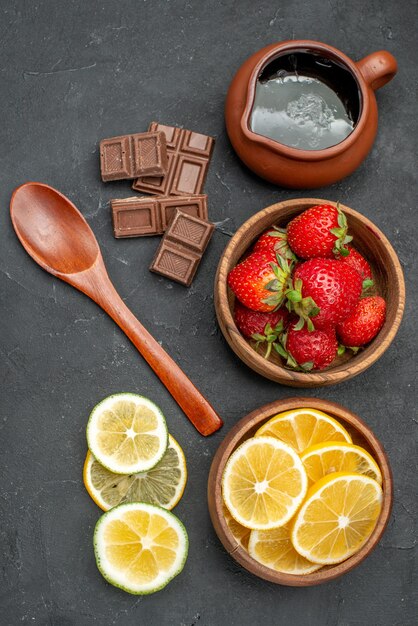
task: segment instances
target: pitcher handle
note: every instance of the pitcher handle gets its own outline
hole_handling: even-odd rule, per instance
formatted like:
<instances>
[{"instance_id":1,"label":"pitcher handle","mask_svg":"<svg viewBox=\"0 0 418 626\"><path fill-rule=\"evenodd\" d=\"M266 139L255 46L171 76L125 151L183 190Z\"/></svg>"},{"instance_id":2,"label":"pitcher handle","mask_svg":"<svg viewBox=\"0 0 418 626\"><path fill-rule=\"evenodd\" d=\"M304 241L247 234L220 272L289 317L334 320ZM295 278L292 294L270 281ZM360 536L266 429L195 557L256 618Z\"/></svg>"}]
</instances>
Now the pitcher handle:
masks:
<instances>
[{"instance_id":1,"label":"pitcher handle","mask_svg":"<svg viewBox=\"0 0 418 626\"><path fill-rule=\"evenodd\" d=\"M397 62L393 55L383 49L370 54L356 63L367 84L374 90L377 90L389 82L397 74Z\"/></svg>"}]
</instances>

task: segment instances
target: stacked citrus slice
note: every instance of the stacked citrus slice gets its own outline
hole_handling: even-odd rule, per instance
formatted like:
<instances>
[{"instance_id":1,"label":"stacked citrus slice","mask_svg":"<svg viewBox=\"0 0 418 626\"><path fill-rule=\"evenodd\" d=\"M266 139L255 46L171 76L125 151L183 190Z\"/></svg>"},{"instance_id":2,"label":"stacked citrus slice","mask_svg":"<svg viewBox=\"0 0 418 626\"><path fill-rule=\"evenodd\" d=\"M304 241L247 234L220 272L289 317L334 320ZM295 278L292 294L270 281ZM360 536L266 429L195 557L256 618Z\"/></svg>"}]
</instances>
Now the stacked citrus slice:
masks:
<instances>
[{"instance_id":1,"label":"stacked citrus slice","mask_svg":"<svg viewBox=\"0 0 418 626\"><path fill-rule=\"evenodd\" d=\"M105 511L119 504L136 501L141 501L158 505L168 510L173 509L182 497L187 479L186 463L183 451L177 441L169 434L168 446L161 460L152 469L127 475L111 472L100 464L89 450L87 453L83 473L84 484L89 494L96 504Z\"/></svg>"},{"instance_id":2,"label":"stacked citrus slice","mask_svg":"<svg viewBox=\"0 0 418 626\"><path fill-rule=\"evenodd\" d=\"M97 564L99 569L108 582L132 594L148 594L160 590L182 570L187 557L188 545L187 532L178 518L164 509L144 503L135 502L117 506L103 515L97 523L94 535L94 546Z\"/></svg>"},{"instance_id":3,"label":"stacked citrus slice","mask_svg":"<svg viewBox=\"0 0 418 626\"><path fill-rule=\"evenodd\" d=\"M240 545L249 552L250 556L271 569L289 574L310 574L323 566L342 562L358 551L368 540L374 529L380 514L382 501L382 477L378 464L367 451L353 443L350 435L338 421L323 412L307 408L284 412L275 416L260 427L253 437L247 440L233 452L226 464L223 475L222 491L228 526Z\"/></svg>"},{"instance_id":4,"label":"stacked citrus slice","mask_svg":"<svg viewBox=\"0 0 418 626\"><path fill-rule=\"evenodd\" d=\"M133 594L151 593L160 589L182 570L187 554L188 545L187 534L181 522L168 511L176 506L182 496L187 479L187 472L184 454L179 444L168 432L164 416L159 408L147 398L135 394L123 393L110 396L94 407L88 422L87 430L88 451L84 465L83 478L86 489L95 503L107 513L100 518L96 526L94 544L98 568L109 582Z\"/></svg>"}]
</instances>

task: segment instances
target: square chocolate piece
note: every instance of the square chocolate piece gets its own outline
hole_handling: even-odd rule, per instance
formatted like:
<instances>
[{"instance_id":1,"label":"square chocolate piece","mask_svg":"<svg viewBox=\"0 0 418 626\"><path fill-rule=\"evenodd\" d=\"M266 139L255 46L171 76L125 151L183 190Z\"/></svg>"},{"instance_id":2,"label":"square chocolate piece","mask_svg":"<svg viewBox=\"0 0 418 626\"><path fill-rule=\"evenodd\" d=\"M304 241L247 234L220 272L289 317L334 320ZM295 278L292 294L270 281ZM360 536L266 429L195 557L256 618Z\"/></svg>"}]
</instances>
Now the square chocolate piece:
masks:
<instances>
[{"instance_id":1,"label":"square chocolate piece","mask_svg":"<svg viewBox=\"0 0 418 626\"><path fill-rule=\"evenodd\" d=\"M150 197L136 197L123 200L112 200L111 204L114 235L117 238L121 238L156 235L162 233L160 214L157 204L154 198Z\"/></svg>"},{"instance_id":2,"label":"square chocolate piece","mask_svg":"<svg viewBox=\"0 0 418 626\"><path fill-rule=\"evenodd\" d=\"M179 244L203 256L203 254L213 234L214 226L212 223L191 216L179 211L177 211L169 225L167 230L165 239L177 244Z\"/></svg>"},{"instance_id":3,"label":"square chocolate piece","mask_svg":"<svg viewBox=\"0 0 418 626\"><path fill-rule=\"evenodd\" d=\"M180 246L173 245L169 242L166 242L165 245L161 245L158 250L150 269L152 271L182 284L186 286L190 285L196 272L200 260L199 256Z\"/></svg>"},{"instance_id":4,"label":"square chocolate piece","mask_svg":"<svg viewBox=\"0 0 418 626\"><path fill-rule=\"evenodd\" d=\"M167 174L158 178L153 176L142 176L134 182L133 188L138 191L150 193L167 195L200 194L204 185L215 140L209 136L187 130L160 124L156 122L152 122L149 127L149 132L163 132L166 138L168 161Z\"/></svg>"},{"instance_id":5,"label":"square chocolate piece","mask_svg":"<svg viewBox=\"0 0 418 626\"><path fill-rule=\"evenodd\" d=\"M207 220L208 215L206 195L187 196L155 196L151 197L147 196L111 200L111 205L114 234L116 238L162 235L177 210L192 216Z\"/></svg>"},{"instance_id":6,"label":"square chocolate piece","mask_svg":"<svg viewBox=\"0 0 418 626\"><path fill-rule=\"evenodd\" d=\"M103 181L130 179L142 176L166 175L168 162L165 136L163 132L157 131L104 139L100 143L100 152L101 174Z\"/></svg>"},{"instance_id":7,"label":"square chocolate piece","mask_svg":"<svg viewBox=\"0 0 418 626\"><path fill-rule=\"evenodd\" d=\"M207 221L186 214L178 210L169 225L162 240L149 270L172 279L186 286L191 284L203 254L213 234L214 225Z\"/></svg>"}]
</instances>

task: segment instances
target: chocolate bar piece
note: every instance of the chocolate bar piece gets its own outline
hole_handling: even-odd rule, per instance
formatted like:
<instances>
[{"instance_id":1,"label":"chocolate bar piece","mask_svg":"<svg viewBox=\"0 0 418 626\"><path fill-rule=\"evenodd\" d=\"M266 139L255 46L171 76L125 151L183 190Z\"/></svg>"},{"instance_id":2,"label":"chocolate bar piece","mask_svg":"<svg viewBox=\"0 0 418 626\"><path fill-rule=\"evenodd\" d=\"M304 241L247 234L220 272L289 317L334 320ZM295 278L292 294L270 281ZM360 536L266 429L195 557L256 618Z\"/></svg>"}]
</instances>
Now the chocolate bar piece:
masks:
<instances>
[{"instance_id":1,"label":"chocolate bar piece","mask_svg":"<svg viewBox=\"0 0 418 626\"><path fill-rule=\"evenodd\" d=\"M207 221L186 214L181 211L177 211L167 229L149 269L154 272L169 278L186 286L191 284L203 254L213 234L214 225Z\"/></svg>"},{"instance_id":2,"label":"chocolate bar piece","mask_svg":"<svg viewBox=\"0 0 418 626\"><path fill-rule=\"evenodd\" d=\"M160 235L165 231L176 210L180 210L186 214L208 220L207 195L172 196L136 197L124 199L116 199L111 201L114 235L117 238Z\"/></svg>"},{"instance_id":3,"label":"chocolate bar piece","mask_svg":"<svg viewBox=\"0 0 418 626\"><path fill-rule=\"evenodd\" d=\"M130 179L140 176L164 176L167 172L168 157L167 157L166 138L164 132L148 132L105 139L100 142L101 177L103 181Z\"/></svg>"},{"instance_id":4,"label":"chocolate bar piece","mask_svg":"<svg viewBox=\"0 0 418 626\"><path fill-rule=\"evenodd\" d=\"M210 160L214 145L214 138L187 130L160 124L156 122L152 122L149 127L150 132L162 131L165 135L167 144L168 166L167 174L161 177L149 176L142 176L133 182L133 188L138 191L156 194L170 195L201 194L207 173Z\"/></svg>"}]
</instances>

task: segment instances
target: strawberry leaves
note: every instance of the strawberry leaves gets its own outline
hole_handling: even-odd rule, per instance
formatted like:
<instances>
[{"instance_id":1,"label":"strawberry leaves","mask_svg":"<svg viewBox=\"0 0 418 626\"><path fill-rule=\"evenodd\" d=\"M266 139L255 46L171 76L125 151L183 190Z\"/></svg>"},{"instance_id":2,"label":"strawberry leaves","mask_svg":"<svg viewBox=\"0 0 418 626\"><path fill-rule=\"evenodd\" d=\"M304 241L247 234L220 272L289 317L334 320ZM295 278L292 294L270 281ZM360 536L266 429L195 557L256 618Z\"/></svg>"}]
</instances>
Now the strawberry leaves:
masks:
<instances>
[{"instance_id":1,"label":"strawberry leaves","mask_svg":"<svg viewBox=\"0 0 418 626\"><path fill-rule=\"evenodd\" d=\"M337 219L338 223L338 227L330 229L330 231L337 239L334 245L333 251L335 255L339 254L344 257L348 256L350 252L346 245L352 241L353 237L347 234L348 230L348 226L345 214L342 211L340 207L338 201L336 207L339 215Z\"/></svg>"},{"instance_id":2,"label":"strawberry leaves","mask_svg":"<svg viewBox=\"0 0 418 626\"><path fill-rule=\"evenodd\" d=\"M373 286L374 286L374 281L371 279L365 279L364 281L363 279L362 288L363 292L364 292Z\"/></svg>"},{"instance_id":3,"label":"strawberry leaves","mask_svg":"<svg viewBox=\"0 0 418 626\"><path fill-rule=\"evenodd\" d=\"M302 291L303 283L301 279L296 278L293 285L289 280L289 287L285 294L287 301L286 306L289 312L293 312L300 318L295 326L295 330L300 330L304 327L305 323L309 331L314 331L315 327L311 318L319 314L320 310L317 306L312 297L302 297Z\"/></svg>"},{"instance_id":4,"label":"strawberry leaves","mask_svg":"<svg viewBox=\"0 0 418 626\"><path fill-rule=\"evenodd\" d=\"M277 242L274 247L275 247L276 254L282 257L291 261L295 261L297 260L296 256L291 249L288 243L287 238L287 233L286 229L279 228L273 225L273 229L266 234L270 237L277 238Z\"/></svg>"},{"instance_id":5,"label":"strawberry leaves","mask_svg":"<svg viewBox=\"0 0 418 626\"><path fill-rule=\"evenodd\" d=\"M288 261L281 256L278 252L276 252L277 264L273 262L270 263L275 278L269 281L265 286L266 290L271 292L273 294L262 300L263 303L274 306L276 310L281 306L285 299L285 292L286 286L290 277L292 263L289 265Z\"/></svg>"},{"instance_id":6,"label":"strawberry leaves","mask_svg":"<svg viewBox=\"0 0 418 626\"><path fill-rule=\"evenodd\" d=\"M270 356L273 345L276 349L276 342L282 332L284 327L283 320L280 320L277 325L273 329L269 323L265 326L264 330L264 334L256 333L252 335L252 339L256 340L256 344L255 348L258 349L259 345L262 343L266 345L266 350L264 356L267 360Z\"/></svg>"},{"instance_id":7,"label":"strawberry leaves","mask_svg":"<svg viewBox=\"0 0 418 626\"><path fill-rule=\"evenodd\" d=\"M288 332L283 332L280 337L280 344L274 344L273 346L276 350L280 356L286 360L286 366L296 371L303 371L307 372L313 369L314 365L313 361L310 361L299 364L292 355L286 348ZM296 330L296 326L294 326L292 330Z\"/></svg>"}]
</instances>

